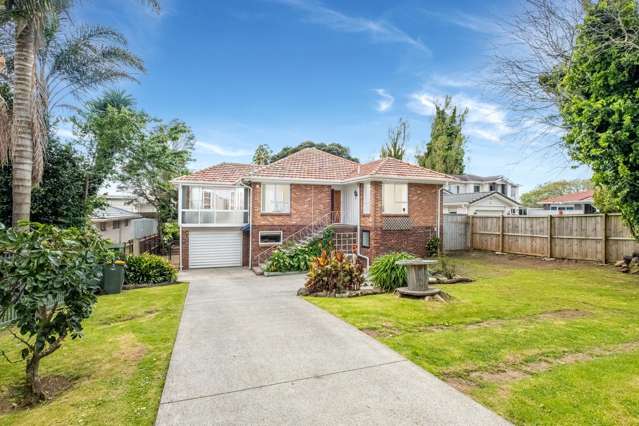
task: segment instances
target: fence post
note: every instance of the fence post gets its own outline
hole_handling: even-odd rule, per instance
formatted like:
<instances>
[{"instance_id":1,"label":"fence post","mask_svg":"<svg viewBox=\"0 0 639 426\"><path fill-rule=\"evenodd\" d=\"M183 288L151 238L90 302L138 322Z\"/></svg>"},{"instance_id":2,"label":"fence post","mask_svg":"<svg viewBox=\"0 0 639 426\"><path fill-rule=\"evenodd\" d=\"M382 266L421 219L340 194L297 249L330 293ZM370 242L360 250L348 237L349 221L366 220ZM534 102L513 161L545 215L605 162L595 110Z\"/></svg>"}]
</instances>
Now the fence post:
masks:
<instances>
[{"instance_id":1,"label":"fence post","mask_svg":"<svg viewBox=\"0 0 639 426\"><path fill-rule=\"evenodd\" d=\"M547 222L547 231L548 229L547 236L547 256L548 258L552 258L552 215L549 211Z\"/></svg>"},{"instance_id":2,"label":"fence post","mask_svg":"<svg viewBox=\"0 0 639 426\"><path fill-rule=\"evenodd\" d=\"M468 248L469 250L473 250L473 216L471 215L467 215L468 227L469 235L468 244Z\"/></svg>"},{"instance_id":3,"label":"fence post","mask_svg":"<svg viewBox=\"0 0 639 426\"><path fill-rule=\"evenodd\" d=\"M504 232L504 217L503 212L500 217L499 236L499 253L503 253Z\"/></svg>"},{"instance_id":4,"label":"fence post","mask_svg":"<svg viewBox=\"0 0 639 426\"><path fill-rule=\"evenodd\" d=\"M607 263L607 215L608 214L604 213L601 215L602 221L602 263L605 264Z\"/></svg>"}]
</instances>

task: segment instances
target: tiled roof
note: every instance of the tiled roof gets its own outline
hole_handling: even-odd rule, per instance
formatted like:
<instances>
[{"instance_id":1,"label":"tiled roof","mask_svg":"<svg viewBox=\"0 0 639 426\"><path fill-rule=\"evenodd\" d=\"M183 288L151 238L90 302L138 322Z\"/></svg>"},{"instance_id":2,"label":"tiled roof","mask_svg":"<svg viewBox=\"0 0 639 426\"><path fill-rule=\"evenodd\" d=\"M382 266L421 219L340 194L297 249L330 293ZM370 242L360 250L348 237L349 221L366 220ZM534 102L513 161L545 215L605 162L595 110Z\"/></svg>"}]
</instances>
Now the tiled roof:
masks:
<instances>
[{"instance_id":1,"label":"tiled roof","mask_svg":"<svg viewBox=\"0 0 639 426\"><path fill-rule=\"evenodd\" d=\"M451 176L393 158L389 157L363 164L359 167L351 177L352 178L369 176L373 177L377 176L382 177L396 177L400 178L404 177L409 178L440 180L445 181L454 180Z\"/></svg>"},{"instance_id":2,"label":"tiled roof","mask_svg":"<svg viewBox=\"0 0 639 426\"><path fill-rule=\"evenodd\" d=\"M229 184L237 183L240 179L250 174L261 167L253 164L227 163L221 163L195 172L189 175L179 177L173 180L176 182L211 182Z\"/></svg>"},{"instance_id":3,"label":"tiled roof","mask_svg":"<svg viewBox=\"0 0 639 426\"><path fill-rule=\"evenodd\" d=\"M445 181L455 180L451 177L438 172L392 158L386 158L362 164L313 148L305 148L273 163L263 166L248 164L223 163L195 172L190 175L177 178L174 182L205 182L234 184L243 178L259 180L261 178L322 181L336 182L353 180L369 177L390 177Z\"/></svg>"},{"instance_id":4,"label":"tiled roof","mask_svg":"<svg viewBox=\"0 0 639 426\"><path fill-rule=\"evenodd\" d=\"M443 200L444 204L454 204L467 203L472 204L480 200L496 194L497 195L507 199L516 204L519 205L518 202L508 197L501 193L496 191L484 192L473 192L469 193L453 194L447 191L444 192Z\"/></svg>"},{"instance_id":5,"label":"tiled roof","mask_svg":"<svg viewBox=\"0 0 639 426\"><path fill-rule=\"evenodd\" d=\"M283 178L336 181L343 180L352 174L359 164L350 160L325 152L315 148L305 148L273 163L263 167L251 174L250 177L269 178Z\"/></svg>"},{"instance_id":6,"label":"tiled roof","mask_svg":"<svg viewBox=\"0 0 639 426\"><path fill-rule=\"evenodd\" d=\"M591 201L593 197L594 191L592 190L584 190L586 191L581 191L548 198L539 202L539 204L551 204L558 203L556 204L567 203L580 202L587 201Z\"/></svg>"},{"instance_id":7,"label":"tiled roof","mask_svg":"<svg viewBox=\"0 0 639 426\"><path fill-rule=\"evenodd\" d=\"M143 217L136 213L123 209L115 207L109 206L102 209L98 209L93 212L91 216L93 220L108 220L131 219L135 219Z\"/></svg>"}]
</instances>

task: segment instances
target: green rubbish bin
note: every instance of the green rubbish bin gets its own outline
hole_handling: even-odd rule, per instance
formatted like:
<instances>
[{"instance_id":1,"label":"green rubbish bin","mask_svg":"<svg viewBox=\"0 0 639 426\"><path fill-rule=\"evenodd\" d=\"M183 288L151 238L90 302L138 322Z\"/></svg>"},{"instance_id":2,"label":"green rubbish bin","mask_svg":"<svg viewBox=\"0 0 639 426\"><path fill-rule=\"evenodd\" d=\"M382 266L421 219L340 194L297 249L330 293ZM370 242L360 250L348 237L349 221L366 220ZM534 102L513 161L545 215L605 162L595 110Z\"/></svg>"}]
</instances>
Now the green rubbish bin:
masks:
<instances>
[{"instance_id":1,"label":"green rubbish bin","mask_svg":"<svg viewBox=\"0 0 639 426\"><path fill-rule=\"evenodd\" d=\"M116 294L121 292L124 280L124 266L117 264L113 264L109 265L104 265L103 272L103 289L105 294Z\"/></svg>"}]
</instances>

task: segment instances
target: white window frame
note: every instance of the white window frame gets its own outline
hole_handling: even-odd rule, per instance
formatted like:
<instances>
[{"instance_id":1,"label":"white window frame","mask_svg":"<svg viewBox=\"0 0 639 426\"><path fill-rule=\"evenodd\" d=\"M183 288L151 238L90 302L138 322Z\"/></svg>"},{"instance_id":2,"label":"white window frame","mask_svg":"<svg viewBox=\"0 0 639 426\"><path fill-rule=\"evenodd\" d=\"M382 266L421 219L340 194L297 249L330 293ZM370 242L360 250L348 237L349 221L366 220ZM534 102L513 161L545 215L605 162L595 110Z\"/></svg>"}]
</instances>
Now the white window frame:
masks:
<instances>
[{"instance_id":1,"label":"white window frame","mask_svg":"<svg viewBox=\"0 0 639 426\"><path fill-rule=\"evenodd\" d=\"M292 185L288 184L263 183L261 187L261 213L274 214L289 214L291 209L291 186ZM275 187L275 191L272 193L277 194L277 187L288 187L288 201L286 210L265 210L265 194L267 193L266 189L269 185Z\"/></svg>"},{"instance_id":2,"label":"white window frame","mask_svg":"<svg viewBox=\"0 0 639 426\"><path fill-rule=\"evenodd\" d=\"M480 185L475 184L474 186L473 184L473 191L474 193L481 192L481 188Z\"/></svg>"},{"instance_id":3,"label":"white window frame","mask_svg":"<svg viewBox=\"0 0 639 426\"><path fill-rule=\"evenodd\" d=\"M371 183L366 181L363 185L363 191L362 189L363 195L363 213L364 215L368 215L370 214L371 206Z\"/></svg>"},{"instance_id":4,"label":"white window frame","mask_svg":"<svg viewBox=\"0 0 639 426\"><path fill-rule=\"evenodd\" d=\"M119 220L116 220L112 221L112 229L120 229L120 222Z\"/></svg>"},{"instance_id":5,"label":"white window frame","mask_svg":"<svg viewBox=\"0 0 639 426\"><path fill-rule=\"evenodd\" d=\"M259 232L258 241L260 246L268 246L281 245L283 240L283 232L281 231L261 231ZM263 243L262 240L262 236L266 234L274 235L278 234L280 238L280 242Z\"/></svg>"},{"instance_id":6,"label":"white window frame","mask_svg":"<svg viewBox=\"0 0 639 426\"><path fill-rule=\"evenodd\" d=\"M370 248L370 230L362 230L361 233L361 244L362 248ZM367 239L368 239L367 243L365 245L365 240L364 235L367 235Z\"/></svg>"},{"instance_id":7,"label":"white window frame","mask_svg":"<svg viewBox=\"0 0 639 426\"><path fill-rule=\"evenodd\" d=\"M382 183L382 213L389 215L408 215L408 183ZM405 193L406 197L405 200L399 201L394 198L392 202L395 205L400 205L400 211L387 211L386 206L385 194L386 192L385 187L392 185L393 187L393 196L397 198L397 187L402 186L406 188ZM405 211L401 211L401 206L405 205L404 210Z\"/></svg>"}]
</instances>

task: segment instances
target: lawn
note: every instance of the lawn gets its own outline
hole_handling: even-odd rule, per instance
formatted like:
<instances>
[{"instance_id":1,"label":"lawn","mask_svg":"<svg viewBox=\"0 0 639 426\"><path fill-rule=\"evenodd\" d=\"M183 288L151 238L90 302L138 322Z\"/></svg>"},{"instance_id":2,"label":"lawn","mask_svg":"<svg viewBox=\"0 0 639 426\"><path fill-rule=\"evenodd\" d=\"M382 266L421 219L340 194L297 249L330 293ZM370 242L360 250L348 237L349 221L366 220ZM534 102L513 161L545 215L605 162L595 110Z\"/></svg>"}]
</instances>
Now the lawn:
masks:
<instances>
[{"instance_id":1,"label":"lawn","mask_svg":"<svg viewBox=\"0 0 639 426\"><path fill-rule=\"evenodd\" d=\"M24 378L22 363L10 364L3 360L0 369L0 425L65 425L69 424L150 425L154 422L187 290L186 283L167 286L126 291L118 295L99 297L94 313L86 323L84 338L73 341L69 339L60 350L43 360L41 371L43 376L56 377L69 387L50 401L28 409L9 409L11 403L18 400ZM0 333L0 349L4 349L10 358L19 359L18 346L13 338L5 331Z\"/></svg>"},{"instance_id":2,"label":"lawn","mask_svg":"<svg viewBox=\"0 0 639 426\"><path fill-rule=\"evenodd\" d=\"M449 303L429 302L398 298L392 294L348 299L307 298L313 303L342 318L517 424L639 424L639 277L621 274L611 267L475 253L456 258L458 270L476 279L475 283L438 286L455 298Z\"/></svg>"}]
</instances>

